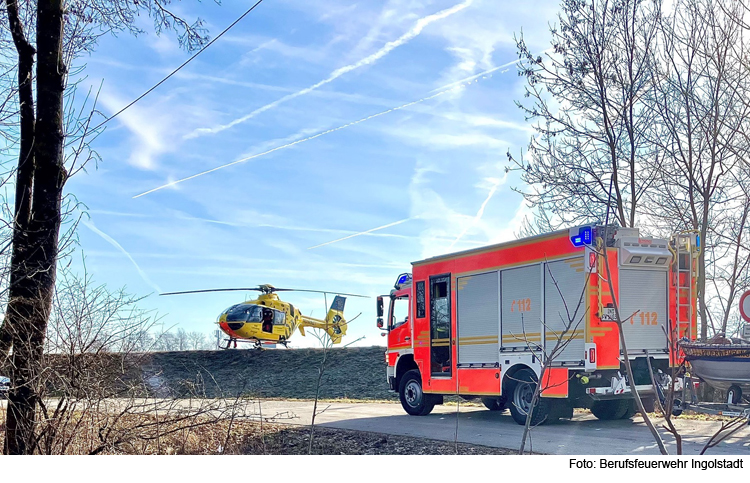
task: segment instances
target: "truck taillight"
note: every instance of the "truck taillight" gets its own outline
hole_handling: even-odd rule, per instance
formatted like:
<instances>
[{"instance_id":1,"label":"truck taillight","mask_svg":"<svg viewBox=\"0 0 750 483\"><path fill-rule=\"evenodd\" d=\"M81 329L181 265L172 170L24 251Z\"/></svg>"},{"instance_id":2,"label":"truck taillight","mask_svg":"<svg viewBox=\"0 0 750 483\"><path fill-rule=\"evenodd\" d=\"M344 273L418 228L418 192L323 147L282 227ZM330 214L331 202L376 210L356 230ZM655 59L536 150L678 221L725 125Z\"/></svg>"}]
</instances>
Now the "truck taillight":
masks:
<instances>
[{"instance_id":1,"label":"truck taillight","mask_svg":"<svg viewBox=\"0 0 750 483\"><path fill-rule=\"evenodd\" d=\"M594 252L590 252L589 255L589 268L594 268L596 265L596 260L597 254Z\"/></svg>"},{"instance_id":2,"label":"truck taillight","mask_svg":"<svg viewBox=\"0 0 750 483\"><path fill-rule=\"evenodd\" d=\"M589 351L589 362L593 364L596 363L596 349L594 348L590 348Z\"/></svg>"}]
</instances>

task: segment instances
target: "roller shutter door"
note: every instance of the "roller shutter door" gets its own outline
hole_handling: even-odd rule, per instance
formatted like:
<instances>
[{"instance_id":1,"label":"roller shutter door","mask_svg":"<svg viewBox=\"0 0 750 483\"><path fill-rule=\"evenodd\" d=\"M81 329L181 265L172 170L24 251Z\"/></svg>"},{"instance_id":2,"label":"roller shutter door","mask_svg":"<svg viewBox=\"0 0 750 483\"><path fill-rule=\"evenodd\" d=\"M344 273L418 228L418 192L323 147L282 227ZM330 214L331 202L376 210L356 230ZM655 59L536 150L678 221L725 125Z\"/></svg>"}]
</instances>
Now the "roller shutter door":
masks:
<instances>
[{"instance_id":1,"label":"roller shutter door","mask_svg":"<svg viewBox=\"0 0 750 483\"><path fill-rule=\"evenodd\" d=\"M623 320L623 331L629 352L648 350L661 350L667 347L666 336L664 331L666 327L668 309L667 296L667 271L628 269L620 269L620 305L619 309L620 315ZM637 311L637 315L628 318Z\"/></svg>"},{"instance_id":2,"label":"roller shutter door","mask_svg":"<svg viewBox=\"0 0 750 483\"><path fill-rule=\"evenodd\" d=\"M457 278L457 308L458 364L479 363L498 363L499 301L499 275L497 271Z\"/></svg>"},{"instance_id":3,"label":"roller shutter door","mask_svg":"<svg viewBox=\"0 0 750 483\"><path fill-rule=\"evenodd\" d=\"M589 314L585 313L585 299L581 297L586 279L583 257L575 258L548 263L545 272L545 328L546 334L545 349L548 354L554 349L559 339L563 345L567 340L567 345L555 358L555 362L566 362L581 361L584 356L584 339L585 317ZM570 328L566 333L565 328Z\"/></svg>"},{"instance_id":4,"label":"roller shutter door","mask_svg":"<svg viewBox=\"0 0 750 483\"><path fill-rule=\"evenodd\" d=\"M505 270L501 271L502 339L502 346L504 350L508 349L525 347L529 344L541 344L541 269L539 264L530 266Z\"/></svg>"}]
</instances>

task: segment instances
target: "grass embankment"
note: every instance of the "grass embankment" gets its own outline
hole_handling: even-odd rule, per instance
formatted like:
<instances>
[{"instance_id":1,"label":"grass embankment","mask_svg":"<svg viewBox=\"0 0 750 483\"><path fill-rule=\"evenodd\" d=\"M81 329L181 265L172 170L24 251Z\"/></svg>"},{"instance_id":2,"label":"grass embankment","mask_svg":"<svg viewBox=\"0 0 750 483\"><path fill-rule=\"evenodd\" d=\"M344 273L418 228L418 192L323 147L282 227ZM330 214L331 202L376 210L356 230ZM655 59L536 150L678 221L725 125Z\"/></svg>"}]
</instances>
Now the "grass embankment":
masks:
<instances>
[{"instance_id":1,"label":"grass embankment","mask_svg":"<svg viewBox=\"0 0 750 483\"><path fill-rule=\"evenodd\" d=\"M318 374L324 351L316 349L277 350L233 350L173 352L145 354L141 366L142 376L154 396L166 396L179 393L184 384L196 385L208 397L213 397L245 395L259 398L310 399L315 397ZM321 399L382 401L398 401L397 396L388 390L383 346L362 348L345 348L329 350L319 395Z\"/></svg>"}]
</instances>

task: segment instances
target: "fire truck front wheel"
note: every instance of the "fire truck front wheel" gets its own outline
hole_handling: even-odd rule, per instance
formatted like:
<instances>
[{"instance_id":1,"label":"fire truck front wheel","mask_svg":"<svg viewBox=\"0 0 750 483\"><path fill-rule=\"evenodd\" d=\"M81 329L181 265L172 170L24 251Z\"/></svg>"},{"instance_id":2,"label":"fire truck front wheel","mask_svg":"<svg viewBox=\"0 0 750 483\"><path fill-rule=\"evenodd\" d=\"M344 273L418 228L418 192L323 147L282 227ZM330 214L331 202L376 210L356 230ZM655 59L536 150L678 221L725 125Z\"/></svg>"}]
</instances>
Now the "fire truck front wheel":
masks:
<instances>
[{"instance_id":1,"label":"fire truck front wheel","mask_svg":"<svg viewBox=\"0 0 750 483\"><path fill-rule=\"evenodd\" d=\"M433 395L424 393L422 389L422 381L421 376L418 370L409 370L401 379L399 387L399 395L402 406L409 415L422 416L429 414L436 404L436 399Z\"/></svg>"},{"instance_id":2,"label":"fire truck front wheel","mask_svg":"<svg viewBox=\"0 0 750 483\"><path fill-rule=\"evenodd\" d=\"M527 416L531 408L531 404L537 384L537 379L535 373L529 369L523 369L513 375L510 381L510 393L512 396L510 403L510 411L513 418L519 425L525 425ZM537 403L532 412L531 425L534 426L548 422L551 418L550 403L548 399L539 397Z\"/></svg>"}]
</instances>

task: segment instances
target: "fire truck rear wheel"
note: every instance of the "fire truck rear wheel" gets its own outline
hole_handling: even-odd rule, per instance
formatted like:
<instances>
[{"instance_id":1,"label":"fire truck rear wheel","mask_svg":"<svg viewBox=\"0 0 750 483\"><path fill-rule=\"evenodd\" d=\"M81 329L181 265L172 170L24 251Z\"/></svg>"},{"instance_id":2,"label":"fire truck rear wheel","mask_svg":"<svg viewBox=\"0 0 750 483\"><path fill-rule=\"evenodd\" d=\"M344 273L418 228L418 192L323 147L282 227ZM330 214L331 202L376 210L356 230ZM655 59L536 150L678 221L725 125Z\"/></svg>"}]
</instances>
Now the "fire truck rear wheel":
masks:
<instances>
[{"instance_id":1,"label":"fire truck rear wheel","mask_svg":"<svg viewBox=\"0 0 750 483\"><path fill-rule=\"evenodd\" d=\"M637 406L634 398L633 400L629 400L629 404L628 404L625 412L621 415L619 419L630 419L634 416L637 411Z\"/></svg>"},{"instance_id":2,"label":"fire truck rear wheel","mask_svg":"<svg viewBox=\"0 0 750 483\"><path fill-rule=\"evenodd\" d=\"M399 387L399 395L402 406L409 415L422 416L429 414L432 410L437 402L437 398L430 394L425 394L422 389L422 381L421 376L418 370L411 370L403 375Z\"/></svg>"},{"instance_id":3,"label":"fire truck rear wheel","mask_svg":"<svg viewBox=\"0 0 750 483\"><path fill-rule=\"evenodd\" d=\"M631 400L629 399L615 399L611 400L596 401L591 408L592 414L600 420L612 420L621 419L628 411Z\"/></svg>"},{"instance_id":4,"label":"fire truck rear wheel","mask_svg":"<svg viewBox=\"0 0 750 483\"><path fill-rule=\"evenodd\" d=\"M530 409L531 403L537 384L537 379L535 373L529 369L523 369L512 376L509 389L512 399L509 403L511 415L516 422L520 425L525 425L527 416ZM550 410L550 404L547 399L539 397L536 405L532 412L531 425L534 426L548 422L550 422L551 417Z\"/></svg>"},{"instance_id":5,"label":"fire truck rear wheel","mask_svg":"<svg viewBox=\"0 0 750 483\"><path fill-rule=\"evenodd\" d=\"M506 408L506 399L503 397L498 398L496 397L482 397L481 400L485 407L491 411L498 411L503 412Z\"/></svg>"}]
</instances>

